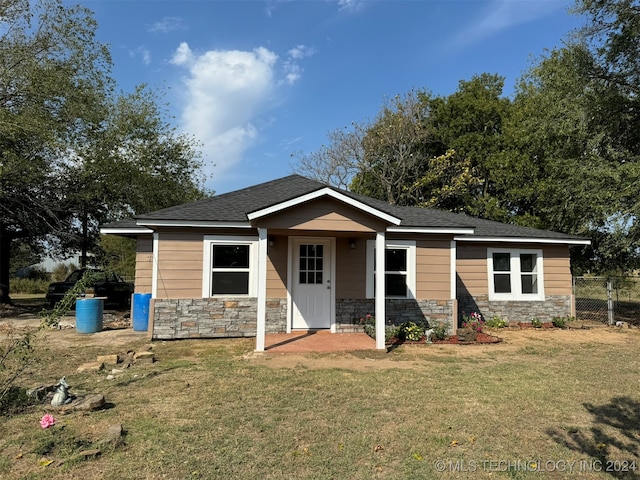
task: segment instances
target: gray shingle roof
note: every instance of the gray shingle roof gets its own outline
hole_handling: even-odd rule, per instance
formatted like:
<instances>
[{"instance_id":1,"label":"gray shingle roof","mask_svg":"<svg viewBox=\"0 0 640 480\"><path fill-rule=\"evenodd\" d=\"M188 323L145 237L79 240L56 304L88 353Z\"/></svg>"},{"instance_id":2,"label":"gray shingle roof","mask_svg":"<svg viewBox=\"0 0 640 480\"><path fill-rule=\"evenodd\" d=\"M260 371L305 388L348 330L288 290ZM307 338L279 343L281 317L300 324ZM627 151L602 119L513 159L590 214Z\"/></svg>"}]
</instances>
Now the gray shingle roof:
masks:
<instances>
[{"instance_id":1,"label":"gray shingle roof","mask_svg":"<svg viewBox=\"0 0 640 480\"><path fill-rule=\"evenodd\" d=\"M531 238L564 241L585 241L585 238L561 233L512 225L434 209L397 206L378 200L335 188L298 175L292 175L286 177L224 194L214 196L190 203L171 207L134 217L141 223L152 223L156 221L185 222L248 222L247 214L283 203L325 188L329 188L370 207L401 219L400 227L445 228L475 228L473 237L516 238Z\"/></svg>"}]
</instances>

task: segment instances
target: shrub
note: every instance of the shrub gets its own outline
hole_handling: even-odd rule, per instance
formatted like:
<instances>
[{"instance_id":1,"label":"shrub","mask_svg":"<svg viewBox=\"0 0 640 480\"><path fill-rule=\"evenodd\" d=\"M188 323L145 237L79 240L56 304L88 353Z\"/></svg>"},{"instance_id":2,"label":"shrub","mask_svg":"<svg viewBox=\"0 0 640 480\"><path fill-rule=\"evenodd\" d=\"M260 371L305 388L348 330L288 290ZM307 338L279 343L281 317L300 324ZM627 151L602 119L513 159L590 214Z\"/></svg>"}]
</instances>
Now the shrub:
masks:
<instances>
[{"instance_id":1,"label":"shrub","mask_svg":"<svg viewBox=\"0 0 640 480\"><path fill-rule=\"evenodd\" d=\"M467 315L463 313L462 322L462 328L470 328L477 332L481 332L485 322L481 314L477 312L473 312Z\"/></svg>"},{"instance_id":2,"label":"shrub","mask_svg":"<svg viewBox=\"0 0 640 480\"><path fill-rule=\"evenodd\" d=\"M531 321L531 325L536 328L541 328L542 326L542 322L537 318L533 318Z\"/></svg>"},{"instance_id":3,"label":"shrub","mask_svg":"<svg viewBox=\"0 0 640 480\"><path fill-rule=\"evenodd\" d=\"M419 325L414 322L409 321L404 323L400 326L398 334L398 338L402 340L419 341L424 336L425 332L425 328Z\"/></svg>"},{"instance_id":4,"label":"shrub","mask_svg":"<svg viewBox=\"0 0 640 480\"><path fill-rule=\"evenodd\" d=\"M434 340L446 340L449 336L448 331L448 327L446 324L442 323L438 323L432 327L431 339Z\"/></svg>"},{"instance_id":5,"label":"shrub","mask_svg":"<svg viewBox=\"0 0 640 480\"><path fill-rule=\"evenodd\" d=\"M48 288L49 282L45 280L40 279L20 278L12 278L10 282L10 293L15 294L15 293L28 294L37 294L46 293Z\"/></svg>"},{"instance_id":6,"label":"shrub","mask_svg":"<svg viewBox=\"0 0 640 480\"><path fill-rule=\"evenodd\" d=\"M552 320L553 325L557 328L566 328L568 323L573 320L575 320L571 317L554 317Z\"/></svg>"},{"instance_id":7,"label":"shrub","mask_svg":"<svg viewBox=\"0 0 640 480\"><path fill-rule=\"evenodd\" d=\"M495 316L485 322L485 326L489 327L490 328L505 328L506 326L506 321L500 318L500 317Z\"/></svg>"}]
</instances>

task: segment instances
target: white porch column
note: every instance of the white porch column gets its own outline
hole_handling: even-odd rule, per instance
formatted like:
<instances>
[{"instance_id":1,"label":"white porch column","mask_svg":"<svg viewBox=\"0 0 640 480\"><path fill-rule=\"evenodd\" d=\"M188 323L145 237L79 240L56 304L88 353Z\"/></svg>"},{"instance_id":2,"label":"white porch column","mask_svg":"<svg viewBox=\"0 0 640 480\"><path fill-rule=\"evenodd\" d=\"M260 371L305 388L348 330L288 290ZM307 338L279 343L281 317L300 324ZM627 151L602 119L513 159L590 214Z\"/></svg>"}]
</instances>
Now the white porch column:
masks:
<instances>
[{"instance_id":1,"label":"white porch column","mask_svg":"<svg viewBox=\"0 0 640 480\"><path fill-rule=\"evenodd\" d=\"M258 234L259 238L258 245L258 281L257 304L257 320L256 343L256 352L262 352L265 350L266 313L266 304L267 250L268 245L267 236L267 229L263 228L258 228Z\"/></svg>"},{"instance_id":2,"label":"white porch column","mask_svg":"<svg viewBox=\"0 0 640 480\"><path fill-rule=\"evenodd\" d=\"M450 244L450 250L451 254L450 259L450 277L451 275L450 281L451 299L454 307L452 310L452 333L455 335L457 332L457 319L458 315L457 310L457 242L453 239Z\"/></svg>"},{"instance_id":3,"label":"white porch column","mask_svg":"<svg viewBox=\"0 0 640 480\"><path fill-rule=\"evenodd\" d=\"M377 232L376 236L375 255L375 262L376 266L375 273L375 313L376 345L376 349L385 350L385 326L386 312L385 301L386 297L385 280L385 251L386 247L385 232Z\"/></svg>"}]
</instances>

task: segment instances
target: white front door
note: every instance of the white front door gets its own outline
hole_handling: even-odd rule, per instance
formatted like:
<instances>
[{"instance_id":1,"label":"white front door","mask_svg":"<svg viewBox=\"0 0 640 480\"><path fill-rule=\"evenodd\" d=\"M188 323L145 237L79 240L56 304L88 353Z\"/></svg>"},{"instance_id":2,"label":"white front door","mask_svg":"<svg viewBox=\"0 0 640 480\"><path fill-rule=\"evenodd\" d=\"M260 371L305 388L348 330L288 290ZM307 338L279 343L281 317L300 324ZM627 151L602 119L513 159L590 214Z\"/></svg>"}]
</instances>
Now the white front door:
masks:
<instances>
[{"instance_id":1,"label":"white front door","mask_svg":"<svg viewBox=\"0 0 640 480\"><path fill-rule=\"evenodd\" d=\"M293 300L292 311L292 329L325 329L331 327L333 290L331 269L332 263L332 239L294 239L292 253L293 266L292 277Z\"/></svg>"}]
</instances>

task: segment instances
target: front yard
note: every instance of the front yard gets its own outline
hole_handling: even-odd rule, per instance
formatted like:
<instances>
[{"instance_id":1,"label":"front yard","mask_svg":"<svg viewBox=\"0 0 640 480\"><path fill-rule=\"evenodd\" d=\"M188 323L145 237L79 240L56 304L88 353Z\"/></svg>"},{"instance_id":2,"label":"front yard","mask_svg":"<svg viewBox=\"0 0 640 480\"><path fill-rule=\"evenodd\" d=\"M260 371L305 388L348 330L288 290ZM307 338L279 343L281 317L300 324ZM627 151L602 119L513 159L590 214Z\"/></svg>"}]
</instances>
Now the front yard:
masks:
<instances>
[{"instance_id":1,"label":"front yard","mask_svg":"<svg viewBox=\"0 0 640 480\"><path fill-rule=\"evenodd\" d=\"M638 478L640 447L640 391L638 387L640 330L599 327L586 330L500 330L504 342L494 345L403 345L389 353L367 351L350 354L253 354L254 339L154 342L155 364L136 365L107 380L110 371L76 374L77 366L98 356L141 349L146 340L92 343L89 339L114 332L102 332L89 336L82 346L63 341L67 331L50 332L46 361L39 370L31 372L27 387L54 383L65 374L71 393L103 393L109 407L99 411L62 413L44 403L2 420L0 440L0 478L167 479L210 478L222 479L385 478L563 478L572 472L586 478ZM90 458L77 458L77 450L95 447L113 424L121 424L125 432L122 445L105 448ZM58 420L55 426L43 430L38 422L48 412Z\"/></svg>"}]
</instances>

